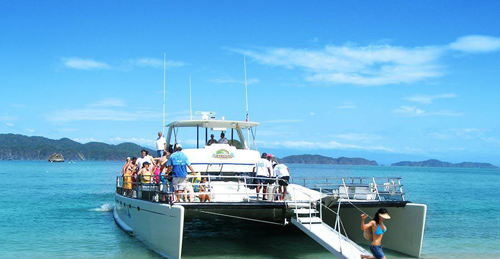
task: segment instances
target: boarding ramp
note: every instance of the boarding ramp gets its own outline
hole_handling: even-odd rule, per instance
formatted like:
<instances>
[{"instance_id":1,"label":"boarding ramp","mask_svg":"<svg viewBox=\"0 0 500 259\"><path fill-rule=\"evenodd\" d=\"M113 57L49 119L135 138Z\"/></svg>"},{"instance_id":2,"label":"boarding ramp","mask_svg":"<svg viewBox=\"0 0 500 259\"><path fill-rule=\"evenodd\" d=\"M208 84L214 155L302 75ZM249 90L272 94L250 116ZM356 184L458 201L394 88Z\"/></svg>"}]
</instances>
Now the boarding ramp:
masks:
<instances>
[{"instance_id":1,"label":"boarding ramp","mask_svg":"<svg viewBox=\"0 0 500 259\"><path fill-rule=\"evenodd\" d=\"M322 204L321 200L313 200L312 198L308 201L301 201L295 200L287 202L287 206L293 210L294 215L291 219L292 224L293 224L338 258L360 259L362 255L369 255L370 253L348 238L341 219L336 212ZM322 217L321 206L323 206L327 209L337 215L334 228L323 222ZM344 235L341 233L343 229ZM319 211L315 209L318 207ZM294 193L296 190L294 187Z\"/></svg>"}]
</instances>

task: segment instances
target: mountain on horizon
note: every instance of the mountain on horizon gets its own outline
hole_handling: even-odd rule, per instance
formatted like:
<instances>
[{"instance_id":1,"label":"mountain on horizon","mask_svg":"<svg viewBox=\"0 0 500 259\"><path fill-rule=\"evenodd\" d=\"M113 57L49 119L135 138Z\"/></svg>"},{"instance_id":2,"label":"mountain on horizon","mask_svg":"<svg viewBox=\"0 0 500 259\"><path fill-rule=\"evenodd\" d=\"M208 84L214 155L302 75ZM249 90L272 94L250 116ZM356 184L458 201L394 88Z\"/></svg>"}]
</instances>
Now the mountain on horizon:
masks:
<instances>
[{"instance_id":1,"label":"mountain on horizon","mask_svg":"<svg viewBox=\"0 0 500 259\"><path fill-rule=\"evenodd\" d=\"M466 162L457 163L453 163L445 162L435 159L430 159L428 160L415 162L407 161L403 161L395 163L394 163L390 166L399 166L422 167L446 167L467 168L488 168L490 169L499 168L489 163Z\"/></svg>"},{"instance_id":2,"label":"mountain on horizon","mask_svg":"<svg viewBox=\"0 0 500 259\"><path fill-rule=\"evenodd\" d=\"M140 150L145 149L152 153L152 150L145 148L133 143L122 143L117 145L113 145L99 142L91 142L84 144L74 141L68 138L64 138L56 140L38 136L28 136L17 134L0 134L0 160L46 160L54 153L61 153L67 161L72 160L76 161L91 160L107 160L112 161L123 160L127 157L140 156Z\"/></svg>"},{"instance_id":3,"label":"mountain on horizon","mask_svg":"<svg viewBox=\"0 0 500 259\"><path fill-rule=\"evenodd\" d=\"M283 163L309 164L323 164L346 165L366 165L377 166L378 164L376 161L364 159L365 158L353 158L343 157L335 158L319 155L302 154L304 155L293 155L284 157L278 160Z\"/></svg>"}]
</instances>

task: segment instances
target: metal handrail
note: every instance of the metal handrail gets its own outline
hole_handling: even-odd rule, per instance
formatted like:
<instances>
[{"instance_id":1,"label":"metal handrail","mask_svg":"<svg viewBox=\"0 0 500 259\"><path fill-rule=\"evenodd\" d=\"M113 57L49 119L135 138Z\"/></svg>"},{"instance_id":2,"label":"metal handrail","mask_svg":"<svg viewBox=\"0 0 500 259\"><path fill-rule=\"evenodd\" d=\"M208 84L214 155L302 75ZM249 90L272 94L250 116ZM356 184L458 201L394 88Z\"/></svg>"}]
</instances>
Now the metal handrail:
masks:
<instances>
[{"instance_id":1,"label":"metal handrail","mask_svg":"<svg viewBox=\"0 0 500 259\"><path fill-rule=\"evenodd\" d=\"M200 176L196 175L188 175L186 179L199 178L208 178L207 182L193 183L189 180L181 185L191 185L206 186L208 190L212 190L213 191L197 192L189 192L178 194L172 191L172 184L168 183L159 183L155 182L156 175L152 175L148 178L152 179L148 184L140 181L125 181L123 176L117 176L117 184L116 182L117 193L129 196L135 196L139 199L139 192L146 192L153 193L149 195L149 200L153 199L154 201L159 202L159 195L167 196L167 200L171 202L173 195L199 195L206 194L210 195L211 203L214 195L239 196L246 197L248 203L250 200L250 196L248 191L249 187L261 185L258 183L248 183L248 180L260 179L264 179L270 182L271 185L278 183L278 178L274 178L246 176L217 176L218 180L212 180L210 175L204 175ZM214 192L212 187L217 186L224 186L227 181L223 181L226 179L233 179L234 183L238 183L238 192ZM239 190L239 185L241 184L245 185L245 192L243 195ZM262 192L263 195L276 195L279 197L280 194L272 192ZM123 184L130 184L132 188L130 189L125 189ZM273 200L266 200L272 202L274 202L274 197ZM245 180L242 184L241 180ZM155 195L155 198L150 197Z\"/></svg>"},{"instance_id":2,"label":"metal handrail","mask_svg":"<svg viewBox=\"0 0 500 259\"><path fill-rule=\"evenodd\" d=\"M376 198L365 198L368 200L384 201L391 200L405 201L405 194L402 187L401 181L401 177L329 177L325 178L315 177L310 177L308 178L295 178L290 182L314 189L320 189L320 193L330 193L345 196L347 200L359 200L358 195L375 195ZM358 191L357 187L364 187L371 191Z\"/></svg>"}]
</instances>

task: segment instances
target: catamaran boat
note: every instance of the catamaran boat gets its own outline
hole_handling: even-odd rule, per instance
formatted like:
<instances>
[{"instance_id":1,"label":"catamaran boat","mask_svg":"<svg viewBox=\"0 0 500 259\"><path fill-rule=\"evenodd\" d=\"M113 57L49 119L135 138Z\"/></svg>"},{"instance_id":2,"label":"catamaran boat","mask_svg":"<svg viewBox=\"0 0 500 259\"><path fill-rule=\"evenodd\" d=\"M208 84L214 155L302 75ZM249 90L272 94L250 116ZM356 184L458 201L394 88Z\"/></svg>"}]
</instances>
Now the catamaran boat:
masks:
<instances>
[{"instance_id":1,"label":"catamaran boat","mask_svg":"<svg viewBox=\"0 0 500 259\"><path fill-rule=\"evenodd\" d=\"M114 213L114 218L118 226L128 233L136 237L162 256L169 258L181 258L183 247L183 232L185 225L194 220L204 220L208 222L215 220L234 219L258 222L257 224L278 224L284 226L292 224L301 230L338 258L359 258L363 254L371 254L363 248L370 243L363 238L363 233L360 229L360 216L362 212L373 216L380 207L387 208L392 217L386 224L390 230L390 235L384 236L383 247L415 257L420 257L424 233L427 208L425 204L416 204L406 200L400 178L367 178L363 177L333 178L292 178L284 200L272 198L280 196L276 193L277 180L271 181L268 191L269 200L258 199L255 189L256 185L255 167L260 155L255 145L255 133L259 124L255 122L210 119L205 116L202 120L177 121L165 126L168 131L166 139L168 146L174 146L182 140L194 147L181 150L188 156L194 170L201 173L201 177L207 180L197 184L205 187L192 194L194 200L181 199L177 202L170 183L152 183L148 184L134 183L131 190L125 190L122 177L117 177ZM218 134L225 131L228 144L214 143L208 146L209 134ZM210 196L210 201L203 202L199 197L204 194ZM190 174L189 179L200 177Z\"/></svg>"}]
</instances>

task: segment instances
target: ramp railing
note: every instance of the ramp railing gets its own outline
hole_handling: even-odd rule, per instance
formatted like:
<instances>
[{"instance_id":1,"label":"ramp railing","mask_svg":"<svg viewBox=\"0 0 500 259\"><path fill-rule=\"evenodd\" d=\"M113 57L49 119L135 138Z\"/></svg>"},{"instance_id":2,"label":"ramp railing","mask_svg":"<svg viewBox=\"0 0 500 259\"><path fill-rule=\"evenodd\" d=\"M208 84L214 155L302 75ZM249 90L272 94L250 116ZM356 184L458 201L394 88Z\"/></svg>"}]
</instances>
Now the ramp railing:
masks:
<instances>
[{"instance_id":1,"label":"ramp railing","mask_svg":"<svg viewBox=\"0 0 500 259\"><path fill-rule=\"evenodd\" d=\"M314 219L318 213L319 215L320 222L316 221L315 223L318 223L326 225L323 220L323 208L333 213L336 217L332 233L334 233L338 239L338 252L345 258L344 252L352 255L355 250L362 254L366 254L367 252L353 241L349 239L347 232L340 216L341 204L340 200L336 211L323 204L321 199L315 199L308 193L298 188L293 188L292 192L294 197L296 197L298 192L309 197L309 206L305 206L309 211L309 218L305 224L300 220L304 218L299 216L299 208L296 201L290 201L294 207L295 220L311 231L314 231L312 226L314 223L313 217ZM343 247L343 243L348 247ZM345 249L348 251L343 251ZM327 227L324 228L328 229Z\"/></svg>"}]
</instances>

